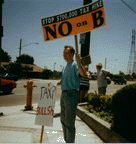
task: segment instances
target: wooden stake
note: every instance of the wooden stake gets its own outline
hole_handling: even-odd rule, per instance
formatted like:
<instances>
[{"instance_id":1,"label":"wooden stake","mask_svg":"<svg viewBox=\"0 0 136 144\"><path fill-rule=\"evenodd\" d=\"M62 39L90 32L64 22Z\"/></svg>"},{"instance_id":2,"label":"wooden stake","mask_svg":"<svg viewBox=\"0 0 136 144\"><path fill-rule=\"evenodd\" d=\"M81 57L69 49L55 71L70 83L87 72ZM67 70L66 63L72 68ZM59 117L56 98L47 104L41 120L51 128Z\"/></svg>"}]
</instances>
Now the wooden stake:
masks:
<instances>
[{"instance_id":1,"label":"wooden stake","mask_svg":"<svg viewBox=\"0 0 136 144\"><path fill-rule=\"evenodd\" d=\"M44 130L44 126L42 126L41 134L40 143L42 143L43 134Z\"/></svg>"},{"instance_id":2,"label":"wooden stake","mask_svg":"<svg viewBox=\"0 0 136 144\"><path fill-rule=\"evenodd\" d=\"M76 52L78 55L78 44L77 35L75 35L75 44Z\"/></svg>"}]
</instances>

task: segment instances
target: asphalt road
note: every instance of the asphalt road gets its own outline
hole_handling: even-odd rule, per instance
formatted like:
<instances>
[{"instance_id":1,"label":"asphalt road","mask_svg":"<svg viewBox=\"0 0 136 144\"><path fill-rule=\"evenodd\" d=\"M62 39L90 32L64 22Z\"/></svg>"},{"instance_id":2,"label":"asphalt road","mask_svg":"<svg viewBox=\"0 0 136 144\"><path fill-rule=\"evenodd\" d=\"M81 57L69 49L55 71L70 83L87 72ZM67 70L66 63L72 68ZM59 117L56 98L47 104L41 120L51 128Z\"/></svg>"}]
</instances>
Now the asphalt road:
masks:
<instances>
[{"instance_id":1,"label":"asphalt road","mask_svg":"<svg viewBox=\"0 0 136 144\"><path fill-rule=\"evenodd\" d=\"M27 92L26 88L23 87L23 85L27 83L27 80L20 80L18 81L17 82L17 88L14 89L12 93L13 94L4 95L1 91L0 94L0 107L11 106L19 105L23 105L26 106L26 98ZM32 104L38 103L40 90L41 86L42 86L46 83L51 82L56 84L59 81L57 80L47 80L33 79L33 84L37 86L38 87L33 88ZM107 90L107 94L112 94L114 93L119 89L125 86L126 85L116 85L112 82L109 86L108 84ZM94 80L90 81L90 88L89 92L93 92L97 91L97 81L92 81ZM60 100L61 92L61 87L59 86L57 86L57 89L56 100ZM127 84L132 84L135 82L129 82L128 80Z\"/></svg>"}]
</instances>

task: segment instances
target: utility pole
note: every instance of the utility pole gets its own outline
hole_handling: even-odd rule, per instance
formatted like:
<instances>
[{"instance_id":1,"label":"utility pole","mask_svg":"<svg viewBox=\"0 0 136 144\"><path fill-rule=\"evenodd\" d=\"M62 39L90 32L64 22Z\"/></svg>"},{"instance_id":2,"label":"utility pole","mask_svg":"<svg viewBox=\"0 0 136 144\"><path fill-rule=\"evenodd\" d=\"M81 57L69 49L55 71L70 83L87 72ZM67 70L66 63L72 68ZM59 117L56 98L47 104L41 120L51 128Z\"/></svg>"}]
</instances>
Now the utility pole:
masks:
<instances>
[{"instance_id":1,"label":"utility pole","mask_svg":"<svg viewBox=\"0 0 136 144\"><path fill-rule=\"evenodd\" d=\"M1 68L2 55L2 42L3 32L2 19L2 5L4 2L4 0L0 0L0 66Z\"/></svg>"},{"instance_id":2,"label":"utility pole","mask_svg":"<svg viewBox=\"0 0 136 144\"><path fill-rule=\"evenodd\" d=\"M106 68L107 58L105 58L105 70Z\"/></svg>"},{"instance_id":3,"label":"utility pole","mask_svg":"<svg viewBox=\"0 0 136 144\"><path fill-rule=\"evenodd\" d=\"M82 45L81 43L81 56L82 58L88 56L89 56L90 51L90 38L91 32L86 32L85 35L85 41ZM83 0L83 5L85 5L93 2L91 1L93 0ZM89 58L90 58L91 57L89 57Z\"/></svg>"},{"instance_id":4,"label":"utility pole","mask_svg":"<svg viewBox=\"0 0 136 144\"><path fill-rule=\"evenodd\" d=\"M21 48L22 40L23 39L20 39L20 44L19 53L19 57L21 56L21 52L22 46Z\"/></svg>"},{"instance_id":5,"label":"utility pole","mask_svg":"<svg viewBox=\"0 0 136 144\"><path fill-rule=\"evenodd\" d=\"M25 47L29 45L35 44L39 44L36 42L30 43L26 45L24 45L22 46L22 39L20 39L20 47L18 48L19 50L19 58L21 55L21 51L22 47Z\"/></svg>"}]
</instances>

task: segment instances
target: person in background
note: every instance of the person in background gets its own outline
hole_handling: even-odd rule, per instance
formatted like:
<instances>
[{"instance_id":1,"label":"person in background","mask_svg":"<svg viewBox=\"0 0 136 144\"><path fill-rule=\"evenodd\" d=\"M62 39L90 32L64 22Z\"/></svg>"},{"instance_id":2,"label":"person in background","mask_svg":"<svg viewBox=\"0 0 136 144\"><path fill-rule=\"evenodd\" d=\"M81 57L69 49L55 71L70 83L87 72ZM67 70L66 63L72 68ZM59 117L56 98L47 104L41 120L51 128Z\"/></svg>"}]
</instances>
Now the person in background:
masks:
<instances>
[{"instance_id":1,"label":"person in background","mask_svg":"<svg viewBox=\"0 0 136 144\"><path fill-rule=\"evenodd\" d=\"M79 93L80 75L85 78L85 70L81 63L81 58L80 54L76 54L76 61L73 60L73 58L75 51L73 47L68 45L64 47L63 55L64 59L67 63L63 68L61 77L61 81L57 83L58 85L61 84L61 90L62 90L60 103L61 107L61 113L60 117L63 130L64 138L64 139L66 142L67 143L74 143L75 139L75 125L76 111L79 97Z\"/></svg>"},{"instance_id":2,"label":"person in background","mask_svg":"<svg viewBox=\"0 0 136 144\"><path fill-rule=\"evenodd\" d=\"M85 66L86 76L87 77L81 77L80 80L80 89L79 87L80 93L80 100L79 98L80 104L82 102L82 98L88 93L89 87L90 85L89 80L91 80L90 73L88 71L88 66Z\"/></svg>"},{"instance_id":3,"label":"person in background","mask_svg":"<svg viewBox=\"0 0 136 144\"><path fill-rule=\"evenodd\" d=\"M96 74L93 74L95 78L96 79L97 79L98 90L99 94L105 95L106 94L107 82L106 77L111 73L109 71L103 70L102 71L102 66L104 66L100 63L99 62L96 66L97 72Z\"/></svg>"}]
</instances>

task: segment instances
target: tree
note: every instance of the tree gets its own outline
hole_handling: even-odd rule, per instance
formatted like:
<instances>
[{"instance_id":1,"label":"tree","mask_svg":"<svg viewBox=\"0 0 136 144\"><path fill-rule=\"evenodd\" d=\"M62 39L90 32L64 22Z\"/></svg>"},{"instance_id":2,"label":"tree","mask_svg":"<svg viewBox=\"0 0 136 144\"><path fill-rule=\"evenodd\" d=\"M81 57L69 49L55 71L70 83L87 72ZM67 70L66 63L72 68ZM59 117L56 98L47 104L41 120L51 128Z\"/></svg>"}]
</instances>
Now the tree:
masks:
<instances>
[{"instance_id":1,"label":"tree","mask_svg":"<svg viewBox=\"0 0 136 144\"><path fill-rule=\"evenodd\" d=\"M132 73L132 77L135 78L136 78L136 74L134 73Z\"/></svg>"},{"instance_id":2,"label":"tree","mask_svg":"<svg viewBox=\"0 0 136 144\"><path fill-rule=\"evenodd\" d=\"M7 72L6 71L6 69L5 71L3 67L0 67L0 74Z\"/></svg>"},{"instance_id":3,"label":"tree","mask_svg":"<svg viewBox=\"0 0 136 144\"><path fill-rule=\"evenodd\" d=\"M22 76L23 70L23 68L21 64L19 63L15 63L17 62L13 63L10 63L8 66L8 72L11 73L15 74L19 76Z\"/></svg>"},{"instance_id":4,"label":"tree","mask_svg":"<svg viewBox=\"0 0 136 144\"><path fill-rule=\"evenodd\" d=\"M3 62L10 62L11 60L10 54L9 56L8 53L1 48L1 57L2 55L1 60Z\"/></svg>"},{"instance_id":5,"label":"tree","mask_svg":"<svg viewBox=\"0 0 136 144\"><path fill-rule=\"evenodd\" d=\"M44 69L42 73L42 78L44 79L48 79L52 77L53 73L50 69Z\"/></svg>"},{"instance_id":6,"label":"tree","mask_svg":"<svg viewBox=\"0 0 136 144\"><path fill-rule=\"evenodd\" d=\"M119 71L119 74L123 76L125 79L125 75L124 72Z\"/></svg>"},{"instance_id":7,"label":"tree","mask_svg":"<svg viewBox=\"0 0 136 144\"><path fill-rule=\"evenodd\" d=\"M31 56L27 54L24 54L18 57L15 58L17 59L16 62L27 64L34 64L34 58Z\"/></svg>"},{"instance_id":8,"label":"tree","mask_svg":"<svg viewBox=\"0 0 136 144\"><path fill-rule=\"evenodd\" d=\"M129 74L124 77L128 80L133 80L133 77Z\"/></svg>"},{"instance_id":9,"label":"tree","mask_svg":"<svg viewBox=\"0 0 136 144\"><path fill-rule=\"evenodd\" d=\"M61 72L54 70L53 75L53 79L60 79L61 77L62 72Z\"/></svg>"}]
</instances>

